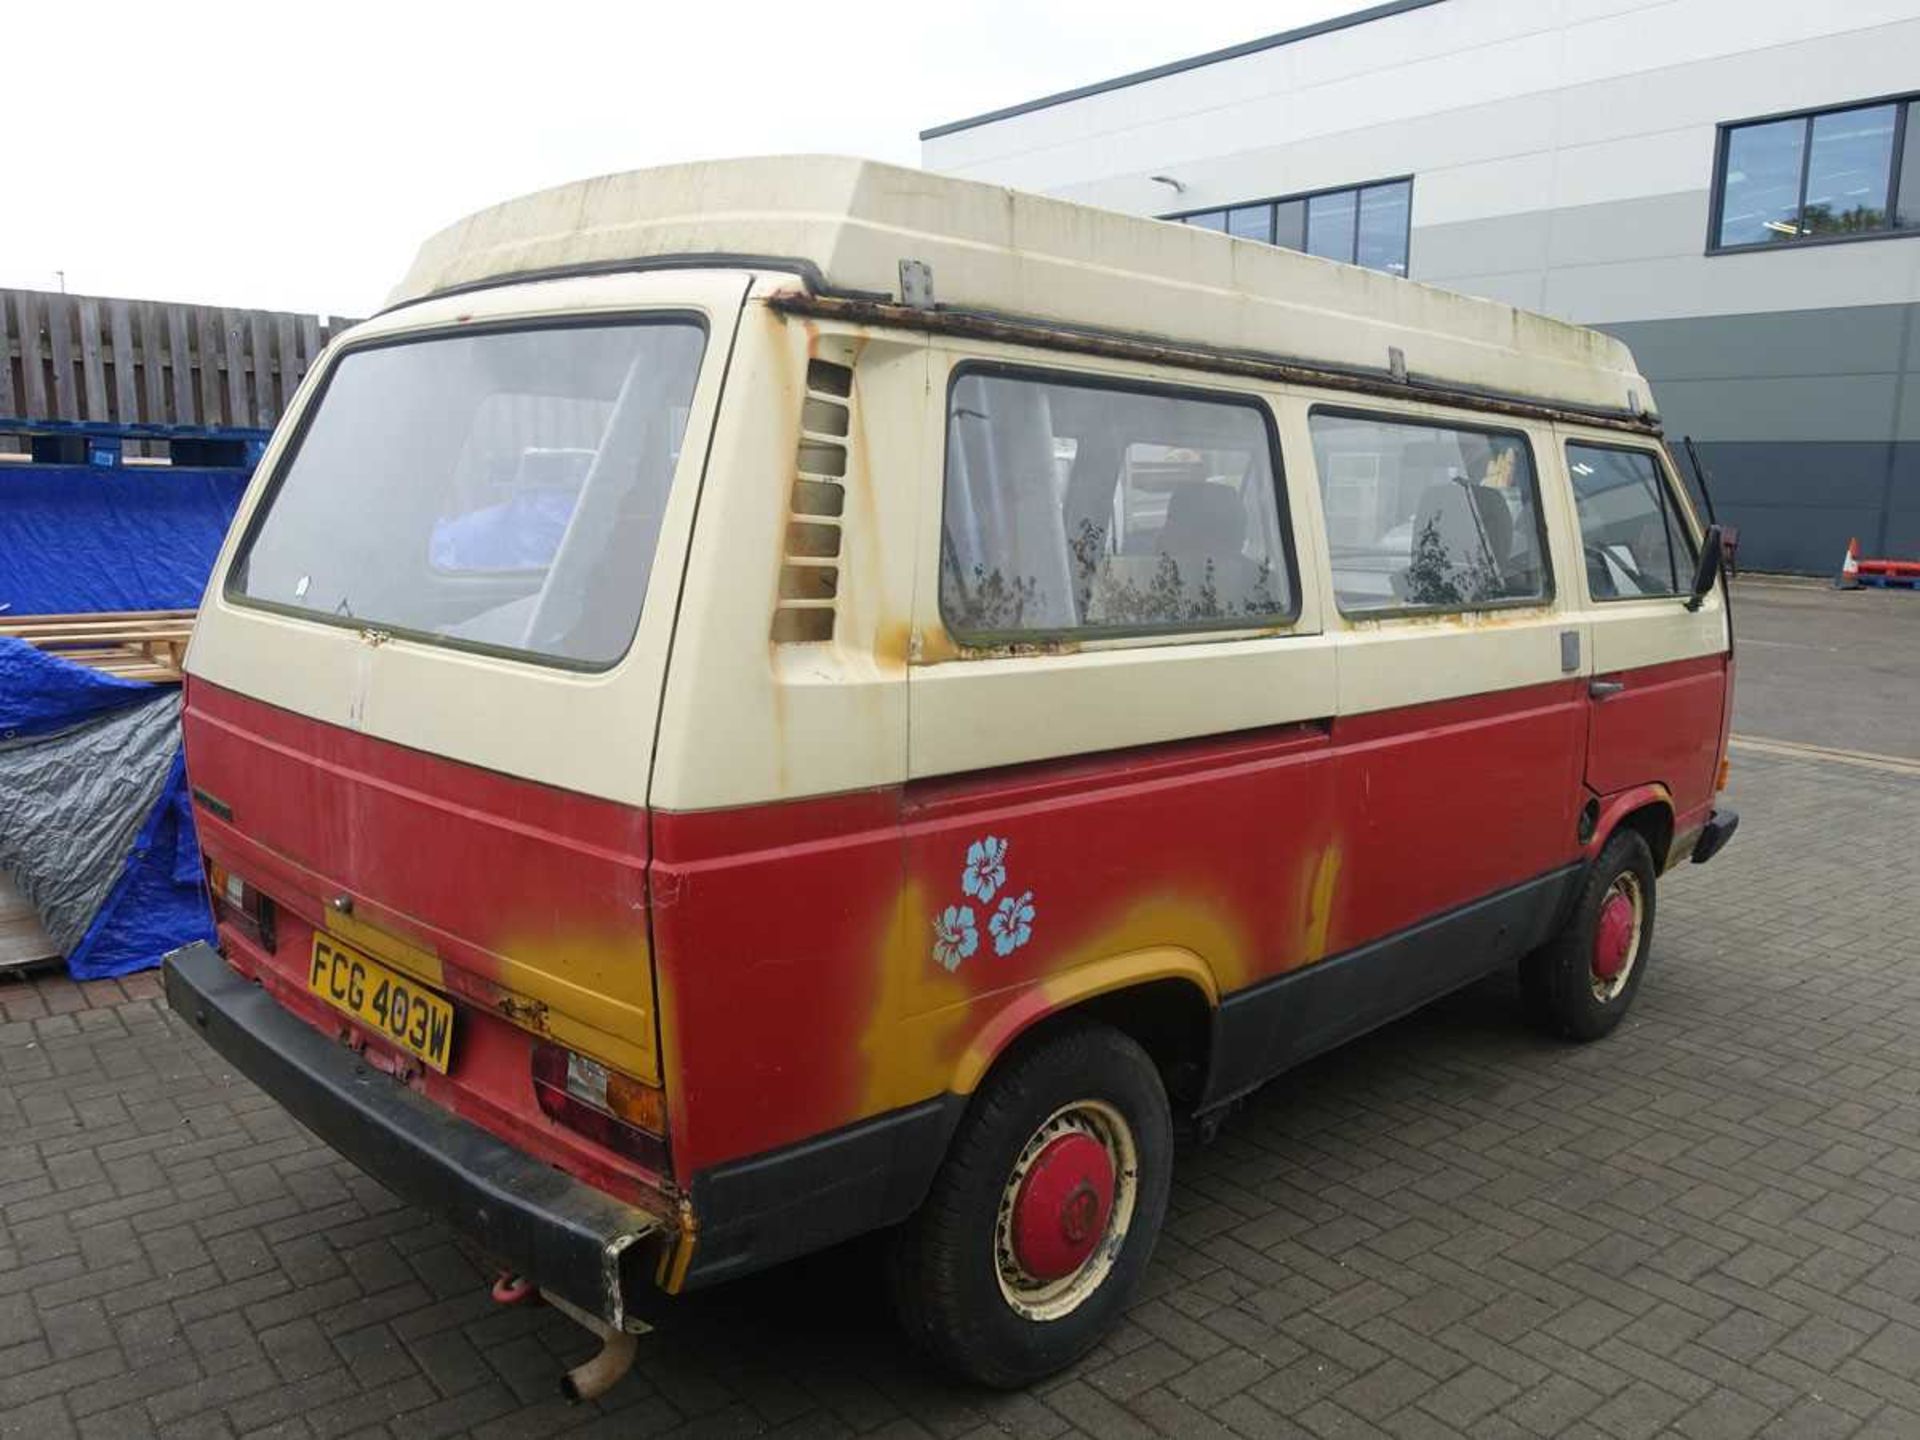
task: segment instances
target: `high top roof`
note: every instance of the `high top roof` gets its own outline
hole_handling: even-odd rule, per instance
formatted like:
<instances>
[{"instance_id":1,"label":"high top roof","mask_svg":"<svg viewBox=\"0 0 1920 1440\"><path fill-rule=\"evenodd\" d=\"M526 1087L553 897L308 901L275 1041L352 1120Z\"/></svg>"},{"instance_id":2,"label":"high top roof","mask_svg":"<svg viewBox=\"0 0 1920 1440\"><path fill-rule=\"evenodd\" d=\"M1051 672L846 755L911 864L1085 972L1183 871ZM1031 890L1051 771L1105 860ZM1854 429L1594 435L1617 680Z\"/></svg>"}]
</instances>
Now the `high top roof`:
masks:
<instances>
[{"instance_id":1,"label":"high top roof","mask_svg":"<svg viewBox=\"0 0 1920 1440\"><path fill-rule=\"evenodd\" d=\"M919 260L931 267L936 305L1374 372L1388 371L1390 348L1401 351L1408 373L1435 382L1624 412L1650 410L1651 392L1624 344L1597 331L1387 275L1193 227L1106 211L996 186L855 159L804 155L693 163L605 176L535 193L477 212L427 240L390 301L397 304L451 289L548 274L672 261L790 271L817 293L900 299L900 261Z\"/></svg>"}]
</instances>

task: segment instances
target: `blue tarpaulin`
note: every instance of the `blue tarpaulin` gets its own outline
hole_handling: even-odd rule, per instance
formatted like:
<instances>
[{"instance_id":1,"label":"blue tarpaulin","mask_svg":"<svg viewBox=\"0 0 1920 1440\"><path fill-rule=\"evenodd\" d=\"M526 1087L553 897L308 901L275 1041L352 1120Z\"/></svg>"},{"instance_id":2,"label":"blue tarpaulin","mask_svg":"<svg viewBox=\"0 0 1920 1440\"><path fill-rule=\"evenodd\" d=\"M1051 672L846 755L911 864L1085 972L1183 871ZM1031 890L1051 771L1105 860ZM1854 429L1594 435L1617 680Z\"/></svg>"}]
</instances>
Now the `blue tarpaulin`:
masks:
<instances>
[{"instance_id":1,"label":"blue tarpaulin","mask_svg":"<svg viewBox=\"0 0 1920 1440\"><path fill-rule=\"evenodd\" d=\"M181 944L212 936L181 754L178 687L120 679L69 663L12 638L0 637L0 865L29 900L77 979L103 978L151 966ZM0 465L0 616L195 608L248 476L244 470L175 467Z\"/></svg>"},{"instance_id":2,"label":"blue tarpaulin","mask_svg":"<svg viewBox=\"0 0 1920 1440\"><path fill-rule=\"evenodd\" d=\"M0 464L0 615L194 608L199 604L208 574L248 478L247 471L146 466L104 467Z\"/></svg>"},{"instance_id":3,"label":"blue tarpaulin","mask_svg":"<svg viewBox=\"0 0 1920 1440\"><path fill-rule=\"evenodd\" d=\"M16 639L0 636L0 865L28 898L77 979L102 978L152 966L173 948L212 933L201 880L180 744L178 687L113 679L46 654Z\"/></svg>"}]
</instances>

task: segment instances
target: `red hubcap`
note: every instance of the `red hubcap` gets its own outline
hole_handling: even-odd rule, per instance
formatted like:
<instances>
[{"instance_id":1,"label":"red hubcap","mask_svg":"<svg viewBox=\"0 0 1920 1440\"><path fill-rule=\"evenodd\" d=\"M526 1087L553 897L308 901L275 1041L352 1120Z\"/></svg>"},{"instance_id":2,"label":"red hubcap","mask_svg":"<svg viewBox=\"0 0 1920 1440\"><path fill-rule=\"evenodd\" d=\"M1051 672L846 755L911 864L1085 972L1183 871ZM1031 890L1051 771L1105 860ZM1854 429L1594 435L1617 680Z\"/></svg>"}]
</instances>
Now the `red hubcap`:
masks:
<instances>
[{"instance_id":1,"label":"red hubcap","mask_svg":"<svg viewBox=\"0 0 1920 1440\"><path fill-rule=\"evenodd\" d=\"M1596 929L1592 967L1594 975L1604 981L1613 981L1624 971L1629 960L1634 928L1635 910L1633 901L1626 895L1617 891L1608 897L1601 910Z\"/></svg>"},{"instance_id":2,"label":"red hubcap","mask_svg":"<svg viewBox=\"0 0 1920 1440\"><path fill-rule=\"evenodd\" d=\"M1084 1264L1104 1236L1111 1215L1115 1188L1114 1166L1105 1146L1088 1134L1074 1131L1050 1141L1034 1160L1015 1199L1010 1231L1017 1263L1034 1279L1049 1281L1065 1278Z\"/></svg>"}]
</instances>

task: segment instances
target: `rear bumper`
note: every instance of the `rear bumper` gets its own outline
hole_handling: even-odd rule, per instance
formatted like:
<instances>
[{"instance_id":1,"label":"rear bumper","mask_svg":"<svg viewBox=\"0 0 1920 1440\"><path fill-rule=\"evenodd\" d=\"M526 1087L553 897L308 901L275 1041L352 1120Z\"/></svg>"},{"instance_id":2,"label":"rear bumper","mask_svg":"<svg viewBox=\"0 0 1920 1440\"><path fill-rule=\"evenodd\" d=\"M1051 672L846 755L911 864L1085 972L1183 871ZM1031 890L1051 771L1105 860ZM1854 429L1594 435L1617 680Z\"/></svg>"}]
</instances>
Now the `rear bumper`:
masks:
<instances>
[{"instance_id":1,"label":"rear bumper","mask_svg":"<svg viewBox=\"0 0 1920 1440\"><path fill-rule=\"evenodd\" d=\"M1691 855L1692 863L1705 864L1720 852L1731 839L1739 824L1739 814L1730 808L1720 808L1713 811L1694 845Z\"/></svg>"},{"instance_id":2,"label":"rear bumper","mask_svg":"<svg viewBox=\"0 0 1920 1440\"><path fill-rule=\"evenodd\" d=\"M630 1301L651 1288L650 1272L659 1255L649 1238L665 1237L667 1222L562 1173L400 1085L278 1005L263 989L236 973L212 947L200 942L168 955L163 968L167 1001L218 1052L328 1144L405 1200L443 1219L518 1273L618 1329L634 1320Z\"/></svg>"}]
</instances>

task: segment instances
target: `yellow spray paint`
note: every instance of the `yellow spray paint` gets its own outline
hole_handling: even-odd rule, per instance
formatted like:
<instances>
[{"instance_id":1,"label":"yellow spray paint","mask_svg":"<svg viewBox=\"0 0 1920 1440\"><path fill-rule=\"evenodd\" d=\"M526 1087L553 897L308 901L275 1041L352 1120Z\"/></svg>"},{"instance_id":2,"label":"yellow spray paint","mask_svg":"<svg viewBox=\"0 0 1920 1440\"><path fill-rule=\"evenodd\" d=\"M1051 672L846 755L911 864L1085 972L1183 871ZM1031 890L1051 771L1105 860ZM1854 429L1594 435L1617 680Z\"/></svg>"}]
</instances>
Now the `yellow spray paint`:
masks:
<instances>
[{"instance_id":1,"label":"yellow spray paint","mask_svg":"<svg viewBox=\"0 0 1920 1440\"><path fill-rule=\"evenodd\" d=\"M933 960L931 920L935 912L925 885L911 880L902 887L878 951L879 961L873 1008L859 1043L865 1074L858 1109L862 1117L918 1101L945 1090L953 1053L960 1045L975 991L962 968L950 973Z\"/></svg>"},{"instance_id":2,"label":"yellow spray paint","mask_svg":"<svg viewBox=\"0 0 1920 1440\"><path fill-rule=\"evenodd\" d=\"M1308 893L1308 902L1300 964L1309 964L1326 957L1332 919L1334 899L1342 863L1342 853L1338 843L1331 843L1322 851L1315 867Z\"/></svg>"}]
</instances>

